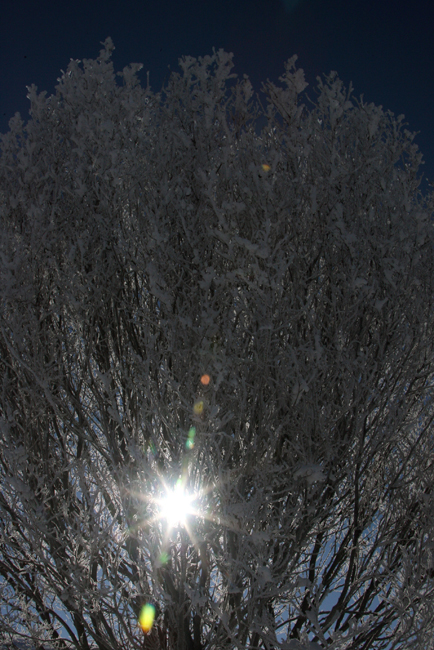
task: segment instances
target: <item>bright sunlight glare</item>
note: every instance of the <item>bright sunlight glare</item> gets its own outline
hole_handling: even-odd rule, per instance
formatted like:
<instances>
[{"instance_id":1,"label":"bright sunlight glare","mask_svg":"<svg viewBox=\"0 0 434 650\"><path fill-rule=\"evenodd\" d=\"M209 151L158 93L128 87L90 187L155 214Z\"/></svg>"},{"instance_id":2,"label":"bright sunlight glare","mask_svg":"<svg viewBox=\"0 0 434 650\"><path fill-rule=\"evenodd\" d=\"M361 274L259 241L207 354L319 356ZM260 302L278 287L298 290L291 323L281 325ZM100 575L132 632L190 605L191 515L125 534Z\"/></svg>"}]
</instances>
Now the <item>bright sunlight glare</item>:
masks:
<instances>
[{"instance_id":1,"label":"bright sunlight glare","mask_svg":"<svg viewBox=\"0 0 434 650\"><path fill-rule=\"evenodd\" d=\"M167 520L169 526L172 528L186 523L186 519L188 515L193 513L192 503L195 499L195 496L185 492L181 481L178 481L173 490L168 490L163 498L159 501L161 517Z\"/></svg>"}]
</instances>

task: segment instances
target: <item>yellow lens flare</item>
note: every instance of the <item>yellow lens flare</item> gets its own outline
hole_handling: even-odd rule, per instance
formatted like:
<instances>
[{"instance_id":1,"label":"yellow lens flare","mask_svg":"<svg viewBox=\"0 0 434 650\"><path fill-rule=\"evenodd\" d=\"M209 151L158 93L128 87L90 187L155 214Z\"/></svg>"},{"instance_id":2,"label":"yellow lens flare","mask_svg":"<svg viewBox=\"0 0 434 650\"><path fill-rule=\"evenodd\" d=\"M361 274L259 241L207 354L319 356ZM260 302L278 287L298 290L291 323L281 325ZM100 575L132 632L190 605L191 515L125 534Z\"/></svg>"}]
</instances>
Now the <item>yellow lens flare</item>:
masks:
<instances>
[{"instance_id":1,"label":"yellow lens flare","mask_svg":"<svg viewBox=\"0 0 434 650\"><path fill-rule=\"evenodd\" d=\"M142 629L144 633L149 634L152 628L155 616L155 607L151 604L147 604L142 607L139 616L139 624Z\"/></svg>"},{"instance_id":2,"label":"yellow lens flare","mask_svg":"<svg viewBox=\"0 0 434 650\"><path fill-rule=\"evenodd\" d=\"M202 414L204 410L204 404L203 400L199 400L194 403L193 410L194 414L198 415L202 415Z\"/></svg>"},{"instance_id":3,"label":"yellow lens flare","mask_svg":"<svg viewBox=\"0 0 434 650\"><path fill-rule=\"evenodd\" d=\"M269 172L271 168L272 167L268 164L264 163L263 165L262 163L262 168L264 172Z\"/></svg>"}]
</instances>

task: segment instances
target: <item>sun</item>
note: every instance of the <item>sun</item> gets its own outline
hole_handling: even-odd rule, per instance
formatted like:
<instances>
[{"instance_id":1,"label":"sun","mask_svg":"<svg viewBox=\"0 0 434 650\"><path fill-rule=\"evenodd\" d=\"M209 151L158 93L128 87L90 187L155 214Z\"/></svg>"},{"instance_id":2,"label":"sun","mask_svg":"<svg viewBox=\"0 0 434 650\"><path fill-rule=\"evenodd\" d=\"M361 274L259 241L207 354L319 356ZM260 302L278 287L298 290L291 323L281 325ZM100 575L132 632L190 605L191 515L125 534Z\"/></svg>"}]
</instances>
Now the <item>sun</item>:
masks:
<instances>
[{"instance_id":1,"label":"sun","mask_svg":"<svg viewBox=\"0 0 434 650\"><path fill-rule=\"evenodd\" d=\"M185 491L181 481L178 481L173 489L167 489L164 497L159 500L160 517L166 520L170 528L174 528L180 525L185 525L188 515L194 513L193 503L197 496L189 493Z\"/></svg>"}]
</instances>

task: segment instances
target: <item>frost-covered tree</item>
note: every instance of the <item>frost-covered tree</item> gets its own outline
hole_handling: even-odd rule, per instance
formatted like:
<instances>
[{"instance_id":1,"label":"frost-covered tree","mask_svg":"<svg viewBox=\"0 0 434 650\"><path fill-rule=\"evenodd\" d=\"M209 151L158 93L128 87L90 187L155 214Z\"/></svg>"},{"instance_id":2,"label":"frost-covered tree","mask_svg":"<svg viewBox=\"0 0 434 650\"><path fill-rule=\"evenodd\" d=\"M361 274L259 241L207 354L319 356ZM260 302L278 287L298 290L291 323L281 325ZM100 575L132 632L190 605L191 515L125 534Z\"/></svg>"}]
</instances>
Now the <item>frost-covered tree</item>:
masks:
<instances>
[{"instance_id":1,"label":"frost-covered tree","mask_svg":"<svg viewBox=\"0 0 434 650\"><path fill-rule=\"evenodd\" d=\"M2 140L0 162L0 585L1 641L26 637L38 648L191 650L328 648L332 650L434 648L433 376L433 197L419 190L421 156L399 116L354 99L334 73L319 81L316 101L302 105L306 84L292 57L278 87L268 81L260 104L247 78L235 82L230 55L221 50L201 59L184 58L164 89L156 94L136 81L137 64L123 70L117 82L111 61L112 42L108 38L97 60L71 61L51 98L30 88L31 114L26 126L17 114ZM172 493L171 509L163 508L166 495Z\"/></svg>"}]
</instances>

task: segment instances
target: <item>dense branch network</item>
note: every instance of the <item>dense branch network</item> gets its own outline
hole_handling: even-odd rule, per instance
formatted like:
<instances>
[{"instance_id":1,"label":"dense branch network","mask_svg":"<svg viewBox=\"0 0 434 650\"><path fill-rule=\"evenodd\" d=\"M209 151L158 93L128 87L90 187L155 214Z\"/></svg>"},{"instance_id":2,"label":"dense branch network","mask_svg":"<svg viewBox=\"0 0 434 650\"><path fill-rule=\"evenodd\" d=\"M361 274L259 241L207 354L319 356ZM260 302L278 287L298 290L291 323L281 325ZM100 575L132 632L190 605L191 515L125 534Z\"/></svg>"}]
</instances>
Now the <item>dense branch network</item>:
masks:
<instances>
[{"instance_id":1,"label":"dense branch network","mask_svg":"<svg viewBox=\"0 0 434 650\"><path fill-rule=\"evenodd\" d=\"M139 86L134 65L115 78L109 38L97 60L72 61L51 98L30 89L31 118L25 127L17 115L3 137L0 161L1 276L0 349L0 586L2 643L20 637L40 648L186 650L327 648L345 650L433 648L433 369L433 196L422 197L417 174L421 158L400 118L355 100L333 73L321 81L311 111L300 102L307 83L292 58L279 85L265 84L266 108L255 101L249 80L234 81L232 56L221 51L200 59L184 58L161 94ZM158 509L165 490L179 482L196 497L194 507L183 522L169 525ZM143 605L153 605L153 619L145 634L138 624ZM257 120L265 114L267 125L258 133Z\"/></svg>"}]
</instances>

